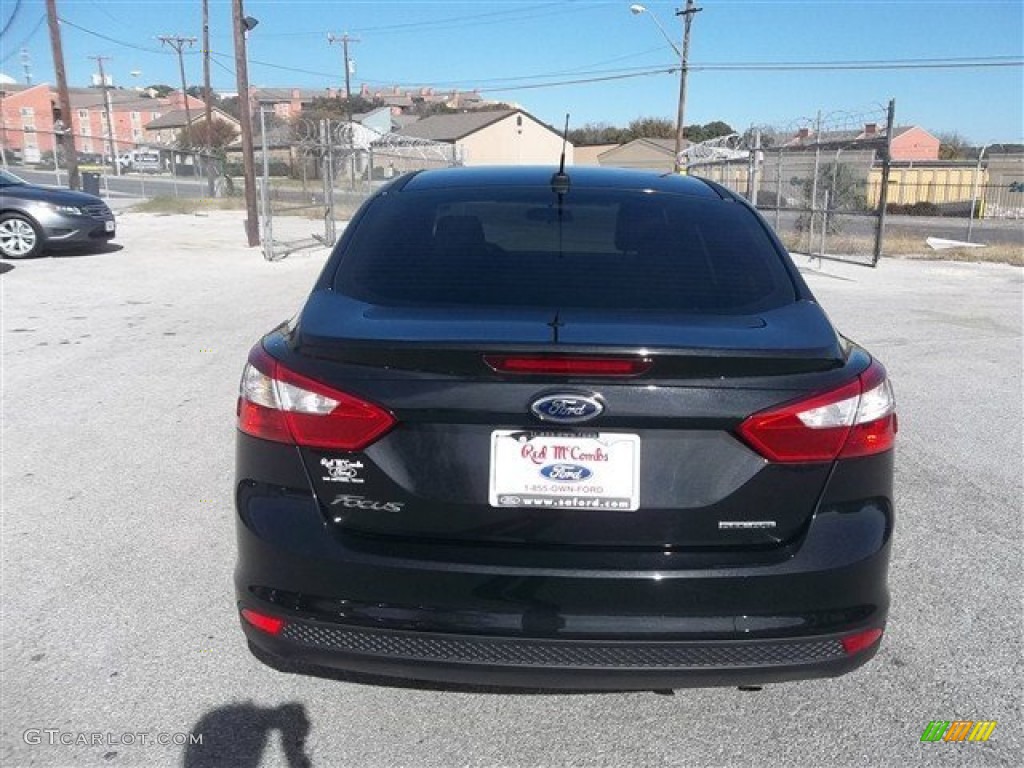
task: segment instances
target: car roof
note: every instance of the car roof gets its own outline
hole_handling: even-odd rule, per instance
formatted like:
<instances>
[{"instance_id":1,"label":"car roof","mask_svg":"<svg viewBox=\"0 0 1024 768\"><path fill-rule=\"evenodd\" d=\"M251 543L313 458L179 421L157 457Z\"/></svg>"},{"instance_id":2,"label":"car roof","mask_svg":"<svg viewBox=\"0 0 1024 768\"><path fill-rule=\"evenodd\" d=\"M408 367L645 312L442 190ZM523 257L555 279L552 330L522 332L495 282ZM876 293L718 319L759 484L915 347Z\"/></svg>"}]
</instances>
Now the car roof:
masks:
<instances>
[{"instance_id":1,"label":"car roof","mask_svg":"<svg viewBox=\"0 0 1024 768\"><path fill-rule=\"evenodd\" d=\"M570 179L570 188L613 189L675 193L720 199L720 193L702 179L680 174L631 169L591 166L569 166L564 170ZM425 170L414 174L400 189L409 191L461 187L541 187L550 185L553 174L557 172L557 166L477 166Z\"/></svg>"}]
</instances>

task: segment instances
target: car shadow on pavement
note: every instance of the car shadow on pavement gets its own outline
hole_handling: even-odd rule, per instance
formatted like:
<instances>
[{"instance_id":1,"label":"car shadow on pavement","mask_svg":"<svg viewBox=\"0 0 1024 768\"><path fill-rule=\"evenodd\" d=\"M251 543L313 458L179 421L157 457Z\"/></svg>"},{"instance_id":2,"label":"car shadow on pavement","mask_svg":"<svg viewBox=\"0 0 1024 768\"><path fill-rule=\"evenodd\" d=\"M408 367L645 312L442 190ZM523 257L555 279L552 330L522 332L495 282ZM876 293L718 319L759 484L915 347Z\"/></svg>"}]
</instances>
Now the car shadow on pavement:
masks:
<instances>
[{"instance_id":1,"label":"car shadow on pavement","mask_svg":"<svg viewBox=\"0 0 1024 768\"><path fill-rule=\"evenodd\" d=\"M4 261L0 261L0 275L6 274L8 272L14 269L14 265Z\"/></svg>"},{"instance_id":2,"label":"car shadow on pavement","mask_svg":"<svg viewBox=\"0 0 1024 768\"><path fill-rule=\"evenodd\" d=\"M124 246L116 243L104 242L102 243L92 244L79 247L69 247L51 251L49 255L55 258L64 258L113 253L123 250Z\"/></svg>"},{"instance_id":3,"label":"car shadow on pavement","mask_svg":"<svg viewBox=\"0 0 1024 768\"><path fill-rule=\"evenodd\" d=\"M270 708L247 702L223 706L206 714L196 723L191 732L202 737L202 743L187 745L183 759L183 768L257 768L270 762L277 764L275 760L266 761L263 757L273 731L279 731L287 767L292 768L310 768L312 761L306 753L305 742L310 730L310 722L304 706L293 702Z\"/></svg>"}]
</instances>

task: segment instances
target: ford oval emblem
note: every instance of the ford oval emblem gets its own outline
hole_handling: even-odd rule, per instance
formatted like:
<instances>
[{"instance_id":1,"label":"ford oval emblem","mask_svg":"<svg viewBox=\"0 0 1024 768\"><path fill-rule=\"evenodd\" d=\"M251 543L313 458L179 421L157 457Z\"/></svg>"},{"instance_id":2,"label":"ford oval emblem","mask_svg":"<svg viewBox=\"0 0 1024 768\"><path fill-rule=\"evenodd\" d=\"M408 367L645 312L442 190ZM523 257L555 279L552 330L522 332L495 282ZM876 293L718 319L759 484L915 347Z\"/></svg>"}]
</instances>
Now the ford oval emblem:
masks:
<instances>
[{"instance_id":1,"label":"ford oval emblem","mask_svg":"<svg viewBox=\"0 0 1024 768\"><path fill-rule=\"evenodd\" d=\"M539 398L531 404L531 412L539 419L543 421L567 424L586 422L600 415L604 409L603 403L592 397L573 394L553 394Z\"/></svg>"},{"instance_id":2,"label":"ford oval emblem","mask_svg":"<svg viewBox=\"0 0 1024 768\"><path fill-rule=\"evenodd\" d=\"M544 467L540 470L541 475L553 481L562 482L579 482L589 479L593 474L591 470L585 467L573 464L552 464Z\"/></svg>"}]
</instances>

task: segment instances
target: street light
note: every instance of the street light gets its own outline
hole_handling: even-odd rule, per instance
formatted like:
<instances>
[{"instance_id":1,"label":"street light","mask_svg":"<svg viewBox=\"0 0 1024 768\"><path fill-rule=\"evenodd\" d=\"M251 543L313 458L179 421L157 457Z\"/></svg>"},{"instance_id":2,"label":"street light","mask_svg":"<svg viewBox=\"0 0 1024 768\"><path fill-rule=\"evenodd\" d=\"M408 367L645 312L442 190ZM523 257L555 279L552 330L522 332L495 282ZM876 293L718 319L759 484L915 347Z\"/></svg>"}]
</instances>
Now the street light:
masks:
<instances>
[{"instance_id":1,"label":"street light","mask_svg":"<svg viewBox=\"0 0 1024 768\"><path fill-rule=\"evenodd\" d=\"M682 53L679 48L673 41L664 28L653 13L642 4L634 4L629 7L630 12L634 15L639 15L647 13L657 26L668 43L675 52L677 56L682 57Z\"/></svg>"},{"instance_id":2,"label":"street light","mask_svg":"<svg viewBox=\"0 0 1024 768\"><path fill-rule=\"evenodd\" d=\"M685 171L682 157L688 66L690 31L693 16L702 10L696 7L694 0L687 0L685 10L676 10L675 15L684 17L684 32L682 49L676 46L654 13L641 4L633 4L628 7L633 15L647 14L654 22L673 50L680 58L680 82L675 141L674 169L677 173Z\"/></svg>"}]
</instances>

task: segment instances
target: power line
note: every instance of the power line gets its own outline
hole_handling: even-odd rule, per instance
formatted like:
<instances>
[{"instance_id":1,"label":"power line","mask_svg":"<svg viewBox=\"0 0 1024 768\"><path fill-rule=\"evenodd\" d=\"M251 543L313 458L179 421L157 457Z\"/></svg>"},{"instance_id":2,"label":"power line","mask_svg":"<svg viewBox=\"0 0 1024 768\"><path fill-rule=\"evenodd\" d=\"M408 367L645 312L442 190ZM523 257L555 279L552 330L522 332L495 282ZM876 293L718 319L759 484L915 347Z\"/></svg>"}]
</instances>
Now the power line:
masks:
<instances>
[{"instance_id":1,"label":"power line","mask_svg":"<svg viewBox=\"0 0 1024 768\"><path fill-rule=\"evenodd\" d=\"M172 55L172 52L157 48L153 48L142 46L122 40L117 39L89 29L81 26L61 17L59 21L63 24L90 35L124 47L151 53L166 55Z\"/></svg>"},{"instance_id":2,"label":"power line","mask_svg":"<svg viewBox=\"0 0 1024 768\"><path fill-rule=\"evenodd\" d=\"M180 35L162 35L157 37L162 44L166 45L173 49L177 54L179 66L182 90L182 94L186 116L185 135L187 144L190 148L192 143L191 132L192 127L187 84L182 53L186 44L190 49L196 42L196 37L184 37Z\"/></svg>"},{"instance_id":3,"label":"power line","mask_svg":"<svg viewBox=\"0 0 1024 768\"><path fill-rule=\"evenodd\" d=\"M553 8L550 3L471 15L463 15L431 20L365 27L361 27L353 31L360 33L397 33L433 31L443 29L454 29L502 23L501 24L570 13L578 13L587 9L560 7ZM322 37L323 31L304 31L300 32L261 33L261 38L279 38Z\"/></svg>"},{"instance_id":4,"label":"power line","mask_svg":"<svg viewBox=\"0 0 1024 768\"><path fill-rule=\"evenodd\" d=\"M254 64L274 69L302 74L306 74L326 78L333 80L337 78L337 73L329 73L281 65L253 59L249 59L249 64ZM219 57L224 58L233 58L224 54L212 52L211 55L215 58Z\"/></svg>"},{"instance_id":5,"label":"power line","mask_svg":"<svg viewBox=\"0 0 1024 768\"><path fill-rule=\"evenodd\" d=\"M20 49L33 39L42 26L46 19L46 15L42 14L30 33L17 45L11 47L8 52L0 58L0 63L4 63L18 53Z\"/></svg>"},{"instance_id":6,"label":"power line","mask_svg":"<svg viewBox=\"0 0 1024 768\"><path fill-rule=\"evenodd\" d=\"M773 63L738 65L723 64L719 65L692 65L690 69L699 69L703 71L849 71L939 69L963 69L1020 66L1024 65L1024 59L1015 59L994 61L981 59L973 61L955 62L951 61L917 62L913 61L868 63L864 62L779 64Z\"/></svg>"},{"instance_id":7,"label":"power line","mask_svg":"<svg viewBox=\"0 0 1024 768\"><path fill-rule=\"evenodd\" d=\"M830 65L781 65L767 64L754 66L750 65L740 67L729 65L690 65L689 70L715 71L846 71L888 69L893 70L924 69L955 69L1024 66L1024 58L1014 61L969 63L883 64L875 65L851 64L846 66ZM584 84L664 74L675 74L680 70L677 66L614 75L503 87L499 86L477 89L481 92L528 90L569 85Z\"/></svg>"},{"instance_id":8,"label":"power line","mask_svg":"<svg viewBox=\"0 0 1024 768\"><path fill-rule=\"evenodd\" d=\"M949 59L925 59L809 62L729 62L688 65L691 70L712 71L839 71L893 69L955 69L1018 66L1024 65L1024 59L1017 56L1000 56L996 57L965 57ZM666 65L662 67L634 67L610 70L589 70L586 74L626 76L648 75L678 72L678 65ZM540 73L532 75L469 81L464 80L434 81L426 80L422 82L436 86L456 86L471 87L473 83L490 83L511 82L552 77L557 75ZM336 74L285 66L258 60L250 60L250 63L273 69L334 79ZM559 85L590 82L586 77L578 80L569 80L550 84ZM389 84L394 81L363 78L370 83ZM534 87L543 87L544 83L530 84ZM496 85L488 90L500 90ZM213 57L225 55L214 53Z\"/></svg>"},{"instance_id":9,"label":"power line","mask_svg":"<svg viewBox=\"0 0 1024 768\"><path fill-rule=\"evenodd\" d=\"M824 61L818 62L713 62L705 64L690 64L689 69L709 72L720 71L821 71L962 69L1022 66L1024 61L1020 56L963 57L943 59L927 58L916 59ZM661 67L641 68L637 67L603 71L595 70L588 73L599 76L544 83L522 83L522 81L557 76L555 73L471 81L423 81L429 85L470 88L477 84L508 82L521 84L504 87L495 86L486 88L488 92L503 90L525 90L666 74L678 74L678 64ZM314 76L334 81L338 74L283 65L261 60L250 60L250 64L281 71ZM170 51L143 47L90 30L61 18L62 23L83 32L129 48L170 56ZM232 58L212 51L213 62L227 71L217 58ZM363 78L364 82L390 85L394 81Z\"/></svg>"},{"instance_id":10,"label":"power line","mask_svg":"<svg viewBox=\"0 0 1024 768\"><path fill-rule=\"evenodd\" d=\"M434 31L442 29L458 29L477 26L484 26L494 23L503 24L572 13L576 14L590 10L599 10L599 6L583 7L570 7L552 8L548 5L543 12L533 13L529 11L538 10L546 6L539 6L490 12L473 16L451 17L430 21L412 22L372 27L362 27L354 30L361 33L376 32L400 33L409 32ZM493 18L502 15L506 18ZM486 17L488 21L479 21Z\"/></svg>"},{"instance_id":11,"label":"power line","mask_svg":"<svg viewBox=\"0 0 1024 768\"><path fill-rule=\"evenodd\" d=\"M8 31L16 19L22 7L22 0L16 0L15 6L12 12L0 33L0 38L2 38Z\"/></svg>"},{"instance_id":12,"label":"power line","mask_svg":"<svg viewBox=\"0 0 1024 768\"><path fill-rule=\"evenodd\" d=\"M212 63L217 66L232 77L235 77L235 70L230 69L215 58L218 54L211 51L210 54Z\"/></svg>"}]
</instances>

